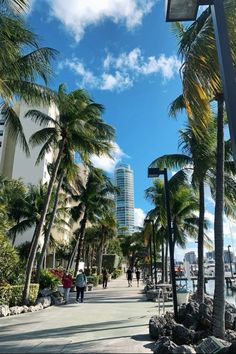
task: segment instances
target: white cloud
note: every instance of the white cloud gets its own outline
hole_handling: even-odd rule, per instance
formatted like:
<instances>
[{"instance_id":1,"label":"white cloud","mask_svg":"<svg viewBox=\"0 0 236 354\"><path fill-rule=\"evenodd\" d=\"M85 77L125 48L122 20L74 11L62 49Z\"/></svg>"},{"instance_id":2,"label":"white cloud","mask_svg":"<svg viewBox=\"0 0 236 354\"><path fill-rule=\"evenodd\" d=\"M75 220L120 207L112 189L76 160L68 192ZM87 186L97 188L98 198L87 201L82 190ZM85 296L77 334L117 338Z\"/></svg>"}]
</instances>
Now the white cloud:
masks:
<instances>
[{"instance_id":1,"label":"white cloud","mask_svg":"<svg viewBox=\"0 0 236 354\"><path fill-rule=\"evenodd\" d=\"M92 155L91 157L91 161L95 167L100 168L109 173L113 173L116 165L118 163L121 161L122 157L127 157L127 156L122 150L117 143L113 143L113 145L112 158L106 155L96 156L98 155Z\"/></svg>"},{"instance_id":2,"label":"white cloud","mask_svg":"<svg viewBox=\"0 0 236 354\"><path fill-rule=\"evenodd\" d=\"M85 67L84 63L78 58L74 57L71 60L67 59L59 64L58 69L69 68L82 80L77 84L80 86L84 86L95 87L102 90L107 90L111 91L115 90L120 91L124 90L133 86L134 82L138 80L142 76L150 76L156 74L160 74L164 81L169 80L178 72L181 64L175 55L168 57L162 54L158 57L152 56L144 57L140 48L135 48L129 52L123 52L116 57L110 53L107 53L105 59L102 59L101 66L97 65L97 69L93 71Z\"/></svg>"},{"instance_id":3,"label":"white cloud","mask_svg":"<svg viewBox=\"0 0 236 354\"><path fill-rule=\"evenodd\" d=\"M157 0L70 0L69 3L64 0L47 0L51 9L51 15L57 18L74 37L75 41L79 42L83 37L87 28L90 26L96 26L104 21L108 19L114 23L125 25L128 30L131 30L137 26L141 25L143 17L150 12Z\"/></svg>"},{"instance_id":4,"label":"white cloud","mask_svg":"<svg viewBox=\"0 0 236 354\"><path fill-rule=\"evenodd\" d=\"M139 227L143 227L143 223L146 216L146 215L142 209L140 208L135 208L134 211L134 225Z\"/></svg>"}]
</instances>

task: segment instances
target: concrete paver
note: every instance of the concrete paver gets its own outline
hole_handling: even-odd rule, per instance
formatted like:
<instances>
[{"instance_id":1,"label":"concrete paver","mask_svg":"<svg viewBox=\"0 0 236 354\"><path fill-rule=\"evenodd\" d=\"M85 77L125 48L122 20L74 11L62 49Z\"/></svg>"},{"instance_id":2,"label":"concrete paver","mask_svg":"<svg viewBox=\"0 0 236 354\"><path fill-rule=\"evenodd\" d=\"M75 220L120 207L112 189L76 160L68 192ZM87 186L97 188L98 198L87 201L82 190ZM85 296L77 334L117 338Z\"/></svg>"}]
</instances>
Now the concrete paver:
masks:
<instances>
[{"instance_id":1,"label":"concrete paver","mask_svg":"<svg viewBox=\"0 0 236 354\"><path fill-rule=\"evenodd\" d=\"M100 286L91 292L85 292L85 303L75 303L75 293L72 293L70 302L66 305L54 306L35 313L28 313L0 319L0 353L74 353L152 353L151 349L153 344L148 335L148 324L150 317L158 312L157 303L146 301L146 297L141 293L142 287L137 288L134 280L133 287L128 288L125 276L119 278L108 283L108 289L102 289Z\"/></svg>"}]
</instances>

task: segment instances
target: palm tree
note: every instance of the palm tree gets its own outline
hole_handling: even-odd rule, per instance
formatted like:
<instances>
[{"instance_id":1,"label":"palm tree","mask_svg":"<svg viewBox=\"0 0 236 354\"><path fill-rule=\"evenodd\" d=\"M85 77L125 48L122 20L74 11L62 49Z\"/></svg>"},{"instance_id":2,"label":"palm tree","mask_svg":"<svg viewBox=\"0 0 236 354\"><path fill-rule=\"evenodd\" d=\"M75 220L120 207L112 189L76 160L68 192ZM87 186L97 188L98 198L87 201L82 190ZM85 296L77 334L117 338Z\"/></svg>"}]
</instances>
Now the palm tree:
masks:
<instances>
[{"instance_id":1,"label":"palm tree","mask_svg":"<svg viewBox=\"0 0 236 354\"><path fill-rule=\"evenodd\" d=\"M78 266L81 256L83 247L86 225L88 221L92 224L96 224L104 214L104 210L106 211L110 208L112 209L114 202L110 195L116 191L116 187L114 187L110 180L103 171L97 168L91 167L90 168L86 184L85 187L78 178L77 182L79 194L71 195L74 201L78 200L78 205L77 205L71 209L72 217L74 221L80 220L80 227L76 232L77 238L77 242L69 263L72 264L72 260L75 255L76 250L77 252L76 262L75 269L75 276L78 270Z\"/></svg>"},{"instance_id":2,"label":"palm tree","mask_svg":"<svg viewBox=\"0 0 236 354\"><path fill-rule=\"evenodd\" d=\"M115 237L117 228L116 225L116 219L114 213L114 209L115 205L113 205L113 209L110 202L109 200L108 206L107 210L105 205L105 210L103 210L103 214L98 223L98 232L100 237L99 242L99 244L97 250L97 274L101 274L102 270L102 257L104 253L105 247L109 242L109 241Z\"/></svg>"},{"instance_id":3,"label":"palm tree","mask_svg":"<svg viewBox=\"0 0 236 354\"><path fill-rule=\"evenodd\" d=\"M4 117L12 135L19 139L25 152L29 154L28 146L24 136L21 123L17 115L12 107L12 103L17 99L21 99L28 103L38 104L42 102L49 102L54 96L54 92L37 83L39 77L47 86L48 80L52 73L50 62L55 56L57 52L51 48L45 47L40 48L37 39L36 35L27 28L23 19L12 15L10 10L6 12L4 6L0 10L0 41L1 45L0 58L0 77L1 75L0 90L1 103L0 105L1 113ZM19 4L19 6L27 3L27 1L2 1L9 9L8 5Z\"/></svg>"},{"instance_id":4,"label":"palm tree","mask_svg":"<svg viewBox=\"0 0 236 354\"><path fill-rule=\"evenodd\" d=\"M215 244L216 262L214 302L213 317L213 334L218 337L224 338L225 328L225 321L224 317L225 307L224 281L223 250L223 222L224 200L224 147L222 151L224 144L223 100L221 83L211 15L210 9L206 9L188 29L183 28L181 24L177 25L180 40L179 47L179 52L182 56L183 60L183 64L181 70L183 86L183 95L189 118L194 129L197 131L199 127L207 129L210 116L210 107L209 102L215 98L218 103L218 114L217 121L219 126L217 130L217 155L216 186L215 226ZM227 16L229 33L233 35L236 22L235 11L235 1L229 0L225 2ZM236 47L235 37L231 36L232 54L235 59Z\"/></svg>"},{"instance_id":5,"label":"palm tree","mask_svg":"<svg viewBox=\"0 0 236 354\"><path fill-rule=\"evenodd\" d=\"M87 93L83 90L77 90L67 94L65 90L65 86L62 83L59 87L56 101L59 113L57 118L55 119L45 114L38 110L31 110L27 112L26 117L30 117L34 122L43 125L50 125L38 131L30 137L30 143L34 146L39 144L43 144L36 163L40 162L46 152L52 149L58 149L56 160L50 178L47 195L45 199L44 208L37 228L35 231L35 236L29 258L28 266L26 270L26 280L23 295L23 300L26 304L28 301L30 281L39 241L42 231L51 197L52 192L58 172L59 167L64 156L70 156L73 161L72 155L74 151L78 151L84 161L88 161L90 154L95 154L108 153L111 146L111 141L114 135L114 131L112 127L104 123L101 117L103 109L102 105L93 102Z\"/></svg>"},{"instance_id":6,"label":"palm tree","mask_svg":"<svg viewBox=\"0 0 236 354\"><path fill-rule=\"evenodd\" d=\"M19 13L25 12L28 10L29 6L29 0L1 0L0 3L0 5L5 9L9 11L7 12L14 13Z\"/></svg>"},{"instance_id":7,"label":"palm tree","mask_svg":"<svg viewBox=\"0 0 236 354\"><path fill-rule=\"evenodd\" d=\"M197 237L199 223L199 219L195 215L195 213L199 207L197 197L187 181L187 177L181 169L169 180L171 213L172 215L173 245L177 244L182 247L185 247L186 241L188 236L195 238ZM146 215L150 218L155 219L155 223L156 233L160 233L164 238L167 234L167 224L164 193L164 185L162 181L158 179L155 179L152 187L149 187L145 192L145 196L156 206ZM166 239L166 243L168 244L168 239Z\"/></svg>"}]
</instances>

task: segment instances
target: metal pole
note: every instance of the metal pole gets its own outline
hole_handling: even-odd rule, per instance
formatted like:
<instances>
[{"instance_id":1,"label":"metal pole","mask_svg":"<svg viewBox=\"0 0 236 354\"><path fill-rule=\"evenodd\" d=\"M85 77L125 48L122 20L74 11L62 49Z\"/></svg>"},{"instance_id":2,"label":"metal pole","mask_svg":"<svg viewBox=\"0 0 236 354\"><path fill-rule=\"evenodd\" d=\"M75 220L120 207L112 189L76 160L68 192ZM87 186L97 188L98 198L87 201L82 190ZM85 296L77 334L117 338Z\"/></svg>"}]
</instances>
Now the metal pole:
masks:
<instances>
[{"instance_id":1,"label":"metal pole","mask_svg":"<svg viewBox=\"0 0 236 354\"><path fill-rule=\"evenodd\" d=\"M153 274L152 267L153 269L152 254L152 237L150 233L150 264L151 276L151 280L153 283Z\"/></svg>"},{"instance_id":2,"label":"metal pole","mask_svg":"<svg viewBox=\"0 0 236 354\"><path fill-rule=\"evenodd\" d=\"M229 128L232 147L233 153L234 164L236 168L236 121L235 117L236 113L236 81L235 72L233 64L228 33L227 28L227 24L224 7L224 0L213 0L213 5L211 5L211 10L214 28L219 64L225 102L226 106Z\"/></svg>"},{"instance_id":3,"label":"metal pole","mask_svg":"<svg viewBox=\"0 0 236 354\"><path fill-rule=\"evenodd\" d=\"M232 246L228 246L228 254L230 266L231 273L231 277L233 278L233 274L232 265L231 257L230 248Z\"/></svg>"},{"instance_id":4,"label":"metal pole","mask_svg":"<svg viewBox=\"0 0 236 354\"><path fill-rule=\"evenodd\" d=\"M153 238L153 242L154 258L154 273L155 287L157 284L157 269L156 254L156 239L155 235L154 220L151 220L152 224L152 230Z\"/></svg>"},{"instance_id":5,"label":"metal pole","mask_svg":"<svg viewBox=\"0 0 236 354\"><path fill-rule=\"evenodd\" d=\"M165 195L165 199L167 218L167 226L169 243L170 261L171 273L172 291L174 310L174 314L176 321L177 319L178 314L177 303L176 282L175 274L174 253L174 245L172 237L171 216L170 206L169 197L169 186L168 179L167 170L168 169L164 168L164 175Z\"/></svg>"}]
</instances>

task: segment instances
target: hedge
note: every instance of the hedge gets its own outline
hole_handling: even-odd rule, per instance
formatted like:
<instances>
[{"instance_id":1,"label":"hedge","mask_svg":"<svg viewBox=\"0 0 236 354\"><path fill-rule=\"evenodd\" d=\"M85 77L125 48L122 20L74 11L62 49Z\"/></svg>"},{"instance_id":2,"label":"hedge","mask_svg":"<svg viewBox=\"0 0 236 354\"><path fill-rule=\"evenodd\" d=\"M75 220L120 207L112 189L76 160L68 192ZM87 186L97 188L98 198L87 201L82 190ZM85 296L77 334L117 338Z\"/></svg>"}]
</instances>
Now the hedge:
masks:
<instances>
[{"instance_id":1,"label":"hedge","mask_svg":"<svg viewBox=\"0 0 236 354\"><path fill-rule=\"evenodd\" d=\"M115 279L122 275L123 274L123 270L118 268L119 269L115 269L112 273L111 276L114 280Z\"/></svg>"},{"instance_id":2,"label":"hedge","mask_svg":"<svg viewBox=\"0 0 236 354\"><path fill-rule=\"evenodd\" d=\"M91 275L93 276L87 276L87 283L91 283L94 285L92 286L97 286L99 282L99 276L95 275Z\"/></svg>"},{"instance_id":3,"label":"hedge","mask_svg":"<svg viewBox=\"0 0 236 354\"><path fill-rule=\"evenodd\" d=\"M6 286L0 286L0 305L6 305L13 306L22 305L22 295L24 287L24 285L8 285ZM39 288L39 284L30 284L29 302L31 306L32 305L35 304L36 299L37 299Z\"/></svg>"}]
</instances>

